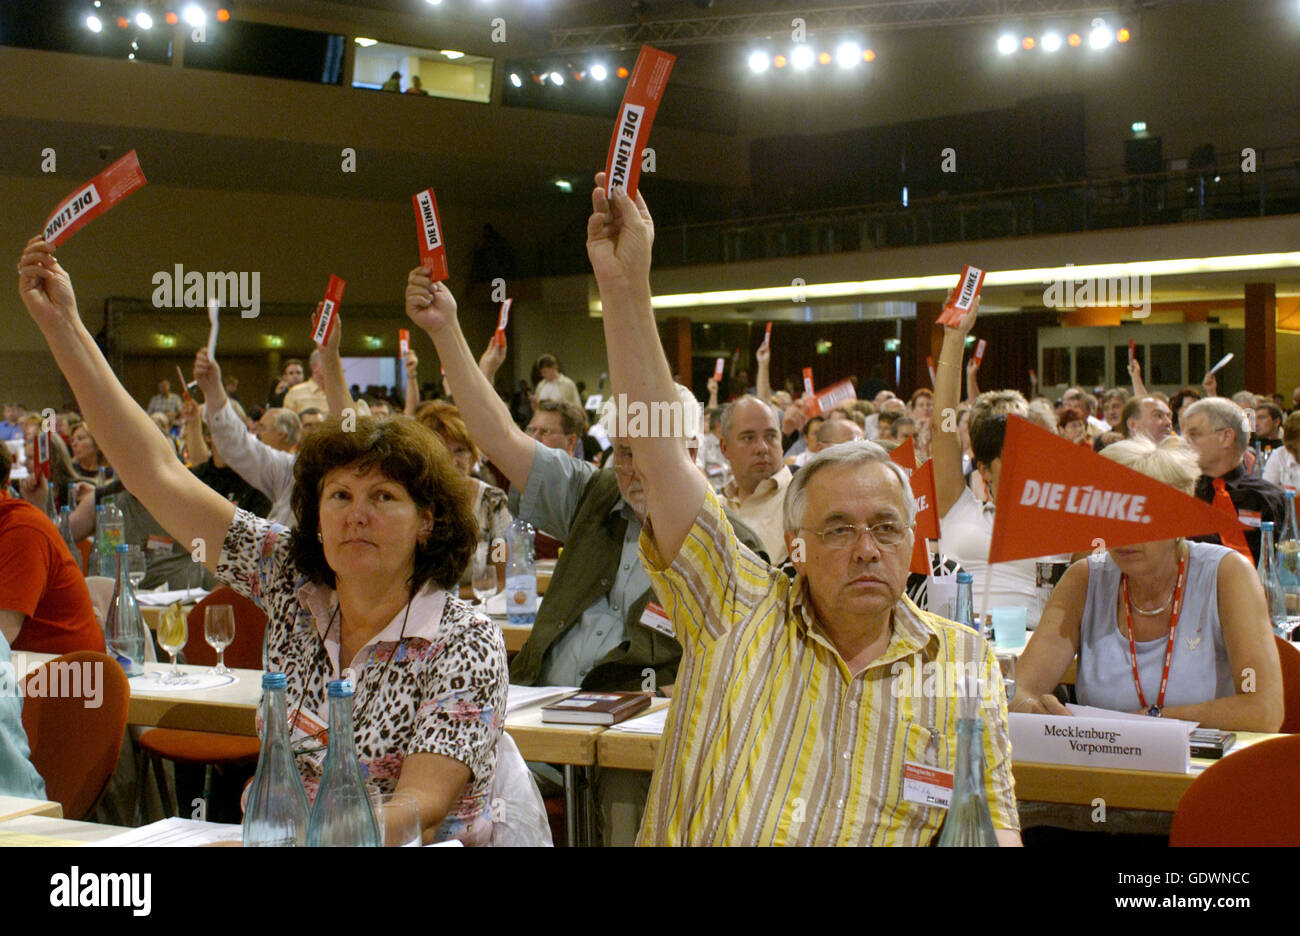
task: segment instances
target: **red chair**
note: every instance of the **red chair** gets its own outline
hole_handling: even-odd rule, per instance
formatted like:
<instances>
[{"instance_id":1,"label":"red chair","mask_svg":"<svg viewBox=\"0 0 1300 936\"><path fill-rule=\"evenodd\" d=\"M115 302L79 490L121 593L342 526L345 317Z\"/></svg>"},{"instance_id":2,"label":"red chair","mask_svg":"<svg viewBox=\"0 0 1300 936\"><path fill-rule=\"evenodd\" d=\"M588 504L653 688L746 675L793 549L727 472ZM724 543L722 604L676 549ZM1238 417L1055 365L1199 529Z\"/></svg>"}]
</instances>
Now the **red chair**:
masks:
<instances>
[{"instance_id":1,"label":"red chair","mask_svg":"<svg viewBox=\"0 0 1300 936\"><path fill-rule=\"evenodd\" d=\"M1278 732L1289 734L1300 733L1300 648L1274 634L1278 648L1279 658L1281 664L1284 699L1284 720Z\"/></svg>"},{"instance_id":2,"label":"red chair","mask_svg":"<svg viewBox=\"0 0 1300 936\"><path fill-rule=\"evenodd\" d=\"M1300 841L1300 800L1290 794L1300 783L1300 734L1263 741L1229 754L1205 770L1191 785L1181 799L1174 815L1170 836L1170 846L1293 846Z\"/></svg>"},{"instance_id":3,"label":"red chair","mask_svg":"<svg viewBox=\"0 0 1300 936\"><path fill-rule=\"evenodd\" d=\"M22 721L31 752L31 761L45 782L47 798L62 804L64 817L78 820L90 817L117 766L128 715L130 688L123 669L109 655L88 651L76 651L45 662L23 679ZM100 695L96 707L89 707L95 696L86 691L91 685L98 688Z\"/></svg>"},{"instance_id":4,"label":"red chair","mask_svg":"<svg viewBox=\"0 0 1300 936\"><path fill-rule=\"evenodd\" d=\"M152 765L165 811L170 815L176 814L176 805L168 789L162 761L166 760L188 765L201 765L206 768L204 790L205 800L211 787L211 769L246 763L257 758L260 752L259 738L207 732L156 728L145 732L138 738L141 754L138 777L139 811L143 806L148 769ZM187 617L188 637L184 652L187 663L215 667L218 655L206 642L204 635L205 610L208 606L226 604L233 606L236 626L234 640L225 650L225 664L233 668L261 670L263 641L267 619L263 611L253 602L226 586L220 586L197 603Z\"/></svg>"}]
</instances>

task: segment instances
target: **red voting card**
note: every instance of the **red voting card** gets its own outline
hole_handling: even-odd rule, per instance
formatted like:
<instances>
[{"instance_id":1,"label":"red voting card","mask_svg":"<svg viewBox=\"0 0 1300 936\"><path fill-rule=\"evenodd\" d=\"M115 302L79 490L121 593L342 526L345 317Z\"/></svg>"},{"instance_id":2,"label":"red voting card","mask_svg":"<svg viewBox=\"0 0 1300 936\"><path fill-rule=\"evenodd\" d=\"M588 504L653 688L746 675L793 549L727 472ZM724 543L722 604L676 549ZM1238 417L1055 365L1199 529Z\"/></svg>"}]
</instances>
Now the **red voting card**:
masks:
<instances>
[{"instance_id":1,"label":"red voting card","mask_svg":"<svg viewBox=\"0 0 1300 936\"><path fill-rule=\"evenodd\" d=\"M333 332L337 327L339 319L339 307L345 286L345 281L331 273L320 314L313 323L313 340L315 344L322 346L327 344Z\"/></svg>"},{"instance_id":2,"label":"red voting card","mask_svg":"<svg viewBox=\"0 0 1300 936\"><path fill-rule=\"evenodd\" d=\"M139 165L136 152L132 150L64 199L47 219L43 227L43 239L52 246L57 246L65 241L76 231L111 208L134 191L147 183Z\"/></svg>"},{"instance_id":3,"label":"red voting card","mask_svg":"<svg viewBox=\"0 0 1300 936\"><path fill-rule=\"evenodd\" d=\"M625 92L608 152L606 170L608 196L617 188L623 188L630 198L635 199L641 168L642 155L667 81L675 60L675 56L648 46L642 46Z\"/></svg>"},{"instance_id":4,"label":"red voting card","mask_svg":"<svg viewBox=\"0 0 1300 936\"><path fill-rule=\"evenodd\" d=\"M804 400L805 411L810 418L817 415L830 412L843 401L856 398L856 391L851 381L847 379L840 381Z\"/></svg>"},{"instance_id":5,"label":"red voting card","mask_svg":"<svg viewBox=\"0 0 1300 936\"><path fill-rule=\"evenodd\" d=\"M401 362L405 365L405 360L410 349L410 334L408 329L399 329L399 354Z\"/></svg>"},{"instance_id":6,"label":"red voting card","mask_svg":"<svg viewBox=\"0 0 1300 936\"><path fill-rule=\"evenodd\" d=\"M772 322L767 322L765 330L765 335L761 347L766 348L770 347L771 332L772 328Z\"/></svg>"},{"instance_id":7,"label":"red voting card","mask_svg":"<svg viewBox=\"0 0 1300 936\"><path fill-rule=\"evenodd\" d=\"M966 264L962 270L958 289L952 299L946 303L937 320L939 324L956 326L964 314L969 311L980 291L985 275L984 271Z\"/></svg>"},{"instance_id":8,"label":"red voting card","mask_svg":"<svg viewBox=\"0 0 1300 936\"><path fill-rule=\"evenodd\" d=\"M412 196L418 234L420 263L431 270L431 278L433 282L440 282L449 278L445 248L436 201L432 188L428 188Z\"/></svg>"},{"instance_id":9,"label":"red voting card","mask_svg":"<svg viewBox=\"0 0 1300 936\"><path fill-rule=\"evenodd\" d=\"M508 297L503 302L499 311L498 323L492 339L495 344L504 349L506 344L505 330L508 322L510 310L514 299Z\"/></svg>"},{"instance_id":10,"label":"red voting card","mask_svg":"<svg viewBox=\"0 0 1300 936\"><path fill-rule=\"evenodd\" d=\"M982 339L979 339L976 345L974 356L974 362L977 369L980 367L986 348L986 340Z\"/></svg>"},{"instance_id":11,"label":"red voting card","mask_svg":"<svg viewBox=\"0 0 1300 936\"><path fill-rule=\"evenodd\" d=\"M715 362L715 368L713 376L714 381L720 382L722 379L726 363L726 358L722 357L718 357Z\"/></svg>"},{"instance_id":12,"label":"red voting card","mask_svg":"<svg viewBox=\"0 0 1300 936\"><path fill-rule=\"evenodd\" d=\"M1204 502L1106 458L1019 417L1008 416L989 557L990 563L1061 553L1092 550L1100 543L1109 548L1180 537L1216 533L1225 539L1241 531L1240 520ZM1050 530L1050 541L1043 537Z\"/></svg>"},{"instance_id":13,"label":"red voting card","mask_svg":"<svg viewBox=\"0 0 1300 936\"><path fill-rule=\"evenodd\" d=\"M48 480L52 478L51 457L51 430L41 430L36 437L36 456L37 466L36 473L37 477L42 477Z\"/></svg>"},{"instance_id":14,"label":"red voting card","mask_svg":"<svg viewBox=\"0 0 1300 936\"><path fill-rule=\"evenodd\" d=\"M814 393L813 369L810 367L803 367L803 374L804 394L811 397Z\"/></svg>"},{"instance_id":15,"label":"red voting card","mask_svg":"<svg viewBox=\"0 0 1300 936\"><path fill-rule=\"evenodd\" d=\"M913 441L910 437L890 453L890 458L909 473L910 487L917 504L917 510L914 545L909 568L910 572L928 575L932 572L926 540L936 540L940 537L932 458L919 468L915 466L915 453Z\"/></svg>"},{"instance_id":16,"label":"red voting card","mask_svg":"<svg viewBox=\"0 0 1300 936\"><path fill-rule=\"evenodd\" d=\"M932 387L935 385L936 379L934 360L932 356L927 355L926 359L929 376L931 381Z\"/></svg>"},{"instance_id":17,"label":"red voting card","mask_svg":"<svg viewBox=\"0 0 1300 936\"><path fill-rule=\"evenodd\" d=\"M1130 339L1128 351L1128 360L1130 364L1134 362L1135 358L1135 350L1136 344L1135 339Z\"/></svg>"}]
</instances>

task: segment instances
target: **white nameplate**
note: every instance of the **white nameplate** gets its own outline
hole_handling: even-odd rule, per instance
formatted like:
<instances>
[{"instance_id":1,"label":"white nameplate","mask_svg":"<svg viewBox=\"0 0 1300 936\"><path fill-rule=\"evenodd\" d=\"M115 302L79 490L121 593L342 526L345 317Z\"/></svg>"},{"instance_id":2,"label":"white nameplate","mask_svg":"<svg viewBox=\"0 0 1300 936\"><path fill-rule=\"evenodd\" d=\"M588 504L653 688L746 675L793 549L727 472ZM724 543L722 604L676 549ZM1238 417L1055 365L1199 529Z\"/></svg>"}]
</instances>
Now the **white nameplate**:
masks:
<instances>
[{"instance_id":1,"label":"white nameplate","mask_svg":"<svg viewBox=\"0 0 1300 936\"><path fill-rule=\"evenodd\" d=\"M1161 772L1184 773L1190 771L1190 752L1186 722L1156 718L1097 718L1041 715L1009 712L1009 727L1014 761Z\"/></svg>"}]
</instances>

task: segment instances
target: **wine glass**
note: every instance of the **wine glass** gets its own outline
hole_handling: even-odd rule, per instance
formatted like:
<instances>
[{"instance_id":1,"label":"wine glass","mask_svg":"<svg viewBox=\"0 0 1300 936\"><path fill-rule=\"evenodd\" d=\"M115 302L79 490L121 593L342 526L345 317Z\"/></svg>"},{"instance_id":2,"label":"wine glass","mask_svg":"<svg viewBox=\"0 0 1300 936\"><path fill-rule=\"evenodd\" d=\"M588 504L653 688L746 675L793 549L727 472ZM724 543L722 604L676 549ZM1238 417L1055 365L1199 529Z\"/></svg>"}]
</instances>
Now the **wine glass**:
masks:
<instances>
[{"instance_id":1,"label":"wine glass","mask_svg":"<svg viewBox=\"0 0 1300 936\"><path fill-rule=\"evenodd\" d=\"M396 791L389 793L370 792L370 796L379 828L382 847L419 847L422 843L422 834L417 800L412 793Z\"/></svg>"},{"instance_id":2,"label":"wine glass","mask_svg":"<svg viewBox=\"0 0 1300 936\"><path fill-rule=\"evenodd\" d=\"M137 545L129 546L127 561L128 577L133 589L138 590L141 583L147 573L147 558L143 548Z\"/></svg>"},{"instance_id":3,"label":"wine glass","mask_svg":"<svg viewBox=\"0 0 1300 936\"><path fill-rule=\"evenodd\" d=\"M212 672L223 675L231 671L224 665L224 649L234 641L235 629L233 606L224 604L206 606L205 613L204 635L206 642L218 653L218 663Z\"/></svg>"},{"instance_id":4,"label":"wine glass","mask_svg":"<svg viewBox=\"0 0 1300 936\"><path fill-rule=\"evenodd\" d=\"M997 653L996 655L1005 688L1007 704L1009 705L1014 696L1016 684L1015 667L1017 656L1013 653Z\"/></svg>"},{"instance_id":5,"label":"wine glass","mask_svg":"<svg viewBox=\"0 0 1300 936\"><path fill-rule=\"evenodd\" d=\"M486 614L486 603L488 598L496 594L498 587L497 569L491 562L485 562L481 566L476 563L472 574L471 586L477 600Z\"/></svg>"},{"instance_id":6,"label":"wine glass","mask_svg":"<svg viewBox=\"0 0 1300 936\"><path fill-rule=\"evenodd\" d=\"M173 668L162 676L162 682L173 685L177 685L189 681L179 669L177 661L177 654L186 645L188 638L187 618L182 610L180 602L175 602L164 610L156 632L159 645L170 655Z\"/></svg>"}]
</instances>

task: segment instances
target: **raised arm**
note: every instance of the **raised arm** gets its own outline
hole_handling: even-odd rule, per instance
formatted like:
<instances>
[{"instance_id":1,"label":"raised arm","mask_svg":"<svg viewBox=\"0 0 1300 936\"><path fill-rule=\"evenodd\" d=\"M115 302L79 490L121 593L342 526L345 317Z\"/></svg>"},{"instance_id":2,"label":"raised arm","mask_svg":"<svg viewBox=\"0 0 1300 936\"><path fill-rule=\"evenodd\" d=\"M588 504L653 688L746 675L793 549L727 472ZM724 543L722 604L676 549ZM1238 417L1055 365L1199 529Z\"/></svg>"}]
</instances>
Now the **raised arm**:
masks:
<instances>
[{"instance_id":1,"label":"raised arm","mask_svg":"<svg viewBox=\"0 0 1300 936\"><path fill-rule=\"evenodd\" d=\"M455 389L455 402L471 436L482 452L521 490L525 487L532 467L536 442L519 429L506 406L477 365L458 323L455 298L444 284L431 282L428 268L420 267L409 272L406 293L406 313L413 323L425 331L434 343L448 380Z\"/></svg>"},{"instance_id":2,"label":"raised arm","mask_svg":"<svg viewBox=\"0 0 1300 936\"><path fill-rule=\"evenodd\" d=\"M708 394L708 401L706 405L708 409L715 409L718 405L718 381L712 377L710 377L707 384Z\"/></svg>"},{"instance_id":3,"label":"raised arm","mask_svg":"<svg viewBox=\"0 0 1300 936\"><path fill-rule=\"evenodd\" d=\"M980 392L977 379L979 365L972 356L971 360L966 365L966 400L973 403Z\"/></svg>"},{"instance_id":4,"label":"raised arm","mask_svg":"<svg viewBox=\"0 0 1300 936\"><path fill-rule=\"evenodd\" d=\"M488 346L480 357L478 364L480 370L490 385L494 385L495 377L506 357L506 349L502 346L497 344L494 340L490 340Z\"/></svg>"},{"instance_id":5,"label":"raised arm","mask_svg":"<svg viewBox=\"0 0 1300 936\"><path fill-rule=\"evenodd\" d=\"M414 416L419 406L420 400L420 390L418 378L418 357L413 349L408 349L404 363L406 376L404 408L404 413L409 416Z\"/></svg>"},{"instance_id":6,"label":"raised arm","mask_svg":"<svg viewBox=\"0 0 1300 936\"><path fill-rule=\"evenodd\" d=\"M220 366L208 356L206 348L200 348L196 354L194 376L205 396L205 417L209 425L214 444L225 463L251 485L274 502L285 472L292 474L293 455L273 449L255 437L230 406L224 390Z\"/></svg>"},{"instance_id":7,"label":"raised arm","mask_svg":"<svg viewBox=\"0 0 1300 936\"><path fill-rule=\"evenodd\" d=\"M182 405L183 435L187 455L191 466L197 466L207 461L211 455L203 438L202 429L202 418L198 405L192 400L186 399Z\"/></svg>"},{"instance_id":8,"label":"raised arm","mask_svg":"<svg viewBox=\"0 0 1300 936\"><path fill-rule=\"evenodd\" d=\"M770 348L760 345L756 352L757 367L756 372L756 396L764 403L771 403L770 368Z\"/></svg>"},{"instance_id":9,"label":"raised arm","mask_svg":"<svg viewBox=\"0 0 1300 936\"><path fill-rule=\"evenodd\" d=\"M955 327L945 325L943 343L935 374L934 419L940 427L933 435L932 450L937 508L940 517L944 516L962 495L965 485L962 469L962 455L955 415L960 396L962 367L966 337L976 321L979 303L978 296L971 309ZM952 419L948 417L949 409L954 415Z\"/></svg>"},{"instance_id":10,"label":"raised arm","mask_svg":"<svg viewBox=\"0 0 1300 936\"><path fill-rule=\"evenodd\" d=\"M335 323L325 345L319 346L323 388L331 415L339 419L345 411L349 409L356 413L356 404L353 400L344 373L339 350L341 339L342 323L340 318ZM323 308L323 301L318 304L316 315L320 314Z\"/></svg>"},{"instance_id":11,"label":"raised arm","mask_svg":"<svg viewBox=\"0 0 1300 936\"><path fill-rule=\"evenodd\" d=\"M1140 362L1135 358L1128 363L1128 370L1131 380L1132 388L1134 396L1141 398L1149 395L1142 378L1142 371Z\"/></svg>"},{"instance_id":12,"label":"raised arm","mask_svg":"<svg viewBox=\"0 0 1300 936\"><path fill-rule=\"evenodd\" d=\"M192 475L179 461L172 446L121 385L79 316L70 277L53 256L53 248L37 236L28 242L19 262L19 293L31 317L39 327L59 367L68 382L98 443L124 484L174 539L188 546L199 540L205 547L207 568L215 570L225 535L234 516L235 506Z\"/></svg>"},{"instance_id":13,"label":"raised arm","mask_svg":"<svg viewBox=\"0 0 1300 936\"><path fill-rule=\"evenodd\" d=\"M651 302L649 275L654 231L652 218L639 192L634 203L622 189L615 189L612 201L605 196L605 174L599 173L592 196L593 212L588 221L587 249L600 292L613 398L647 412L670 412L679 399L657 329ZM637 468L645 483L650 524L660 557L666 562L674 560L702 508L708 485L705 476L695 468L683 439L651 432L648 437L629 438Z\"/></svg>"}]
</instances>

